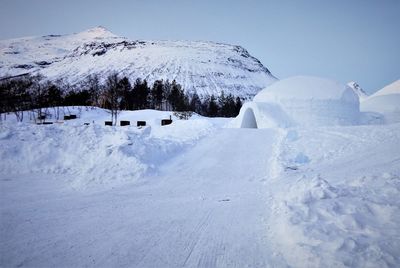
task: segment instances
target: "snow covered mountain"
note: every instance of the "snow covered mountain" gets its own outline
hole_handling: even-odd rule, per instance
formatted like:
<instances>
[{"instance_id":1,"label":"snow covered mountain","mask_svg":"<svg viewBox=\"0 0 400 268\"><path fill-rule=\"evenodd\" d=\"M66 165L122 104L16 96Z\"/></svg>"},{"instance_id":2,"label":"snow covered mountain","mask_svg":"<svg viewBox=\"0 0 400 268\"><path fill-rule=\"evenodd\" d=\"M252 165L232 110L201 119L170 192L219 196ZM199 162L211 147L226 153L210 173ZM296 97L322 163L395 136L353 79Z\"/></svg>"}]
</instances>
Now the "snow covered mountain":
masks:
<instances>
[{"instance_id":1,"label":"snow covered mountain","mask_svg":"<svg viewBox=\"0 0 400 268\"><path fill-rule=\"evenodd\" d=\"M352 81L348 83L347 82L347 87L348 86L353 89L353 90L358 96L360 101L361 101L365 100L368 96L365 91L361 88L359 84L353 81Z\"/></svg>"},{"instance_id":2,"label":"snow covered mountain","mask_svg":"<svg viewBox=\"0 0 400 268\"><path fill-rule=\"evenodd\" d=\"M196 91L200 96L219 94L223 91L245 98L250 98L263 88L273 83L277 80L261 62L252 56L243 47L211 42L189 41L162 41L130 40L126 38L117 36L102 27L97 27L83 32L69 35L52 35L37 37L30 37L0 41L0 77L39 72L51 80L65 78L72 83L77 83L83 80L88 74L99 73L103 79L111 72L115 71L127 76L132 80L139 78L146 79L151 83L157 79L174 79L183 86L186 91L192 92Z\"/></svg>"}]
</instances>

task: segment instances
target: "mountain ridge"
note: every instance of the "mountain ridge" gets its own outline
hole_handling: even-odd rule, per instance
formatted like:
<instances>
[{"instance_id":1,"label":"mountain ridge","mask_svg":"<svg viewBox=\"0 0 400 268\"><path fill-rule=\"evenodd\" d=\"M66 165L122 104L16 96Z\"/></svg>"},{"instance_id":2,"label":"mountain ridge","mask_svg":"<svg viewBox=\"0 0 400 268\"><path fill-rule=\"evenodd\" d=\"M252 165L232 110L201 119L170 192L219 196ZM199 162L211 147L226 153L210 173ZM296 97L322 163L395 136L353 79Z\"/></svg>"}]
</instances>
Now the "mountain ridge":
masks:
<instances>
[{"instance_id":1,"label":"mountain ridge","mask_svg":"<svg viewBox=\"0 0 400 268\"><path fill-rule=\"evenodd\" d=\"M219 95L223 91L245 99L250 99L262 89L277 80L264 65L244 48L240 46L208 41L160 40L134 40L117 36L102 26L99 26L82 32L66 35L51 35L4 40L0 41L0 76L11 76L26 73L40 73L50 80L65 78L72 84L81 82L89 75L96 73L103 79L110 73L115 71L133 80L137 78L147 79L151 83L158 79L176 80L187 92L192 93L196 92L201 98L212 94Z\"/></svg>"}]
</instances>

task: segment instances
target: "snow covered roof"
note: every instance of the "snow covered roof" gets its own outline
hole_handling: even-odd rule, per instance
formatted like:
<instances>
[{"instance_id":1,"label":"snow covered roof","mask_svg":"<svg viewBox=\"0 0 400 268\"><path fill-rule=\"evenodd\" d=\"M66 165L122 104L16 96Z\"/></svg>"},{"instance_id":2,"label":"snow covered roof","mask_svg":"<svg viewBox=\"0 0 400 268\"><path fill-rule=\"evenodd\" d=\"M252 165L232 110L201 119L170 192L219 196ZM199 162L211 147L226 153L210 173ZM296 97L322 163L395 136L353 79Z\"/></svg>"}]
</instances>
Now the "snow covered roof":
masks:
<instances>
[{"instance_id":1,"label":"snow covered roof","mask_svg":"<svg viewBox=\"0 0 400 268\"><path fill-rule=\"evenodd\" d=\"M304 100L343 100L349 102L358 102L358 98L352 89L335 81L318 77L306 76L296 76L281 80L262 90L254 98L254 102L279 102L279 100L289 99Z\"/></svg>"}]
</instances>

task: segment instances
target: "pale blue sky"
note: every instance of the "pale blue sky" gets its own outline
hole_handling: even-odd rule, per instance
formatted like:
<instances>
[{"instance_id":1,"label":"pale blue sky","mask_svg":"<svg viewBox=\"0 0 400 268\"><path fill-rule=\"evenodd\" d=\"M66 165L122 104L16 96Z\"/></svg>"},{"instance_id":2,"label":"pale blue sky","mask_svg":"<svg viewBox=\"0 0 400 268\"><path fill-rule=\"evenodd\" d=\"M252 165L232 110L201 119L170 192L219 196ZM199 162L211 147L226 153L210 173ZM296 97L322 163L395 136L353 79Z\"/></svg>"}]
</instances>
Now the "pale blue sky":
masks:
<instances>
[{"instance_id":1,"label":"pale blue sky","mask_svg":"<svg viewBox=\"0 0 400 268\"><path fill-rule=\"evenodd\" d=\"M328 77L344 83L353 80L357 81L369 94L400 78L400 0L272 0L257 1L211 0L187 1L159 0L114 1L90 0L0 0L0 39L5 39L32 35L63 34L77 32L96 26L101 25L118 35L136 39L163 39L208 40L241 45L262 62L276 77L283 78L300 74Z\"/></svg>"}]
</instances>

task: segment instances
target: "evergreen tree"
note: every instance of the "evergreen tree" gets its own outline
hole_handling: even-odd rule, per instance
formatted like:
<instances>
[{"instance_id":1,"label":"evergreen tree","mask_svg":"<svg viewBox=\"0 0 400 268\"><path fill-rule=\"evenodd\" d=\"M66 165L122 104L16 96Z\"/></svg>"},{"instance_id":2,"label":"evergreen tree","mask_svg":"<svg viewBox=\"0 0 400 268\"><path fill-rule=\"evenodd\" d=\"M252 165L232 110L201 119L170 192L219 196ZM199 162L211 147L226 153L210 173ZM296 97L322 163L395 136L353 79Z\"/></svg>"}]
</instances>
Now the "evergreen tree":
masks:
<instances>
[{"instance_id":1,"label":"evergreen tree","mask_svg":"<svg viewBox=\"0 0 400 268\"><path fill-rule=\"evenodd\" d=\"M151 104L152 108L156 109L161 110L162 107L161 107L163 99L164 99L164 87L163 80L156 80L153 85L151 92Z\"/></svg>"},{"instance_id":2,"label":"evergreen tree","mask_svg":"<svg viewBox=\"0 0 400 268\"><path fill-rule=\"evenodd\" d=\"M128 78L127 77L123 77L122 79L118 81L118 89L121 95L121 98L120 109L126 110L131 109L132 105L130 102L132 90L132 87Z\"/></svg>"},{"instance_id":3,"label":"evergreen tree","mask_svg":"<svg viewBox=\"0 0 400 268\"><path fill-rule=\"evenodd\" d=\"M218 104L217 104L215 96L212 94L209 99L207 113L207 115L211 117L215 117L218 116Z\"/></svg>"},{"instance_id":4,"label":"evergreen tree","mask_svg":"<svg viewBox=\"0 0 400 268\"><path fill-rule=\"evenodd\" d=\"M175 80L173 80L171 86L171 92L169 96L168 100L171 105L173 110L176 111L182 111L186 110L187 106L187 96L186 98L184 92L179 84L177 84Z\"/></svg>"},{"instance_id":5,"label":"evergreen tree","mask_svg":"<svg viewBox=\"0 0 400 268\"><path fill-rule=\"evenodd\" d=\"M168 100L171 92L171 84L168 79L167 79L165 83L164 82L164 87L163 101L162 110L169 111L171 110L171 106Z\"/></svg>"},{"instance_id":6,"label":"evergreen tree","mask_svg":"<svg viewBox=\"0 0 400 268\"><path fill-rule=\"evenodd\" d=\"M148 108L148 100L149 90L146 79L142 81L139 77L135 82L134 85L133 92L133 96L132 97L134 105L134 109L144 109Z\"/></svg>"},{"instance_id":7,"label":"evergreen tree","mask_svg":"<svg viewBox=\"0 0 400 268\"><path fill-rule=\"evenodd\" d=\"M238 115L242 106L242 102L240 98L241 97L236 97L235 108L235 115Z\"/></svg>"},{"instance_id":8,"label":"evergreen tree","mask_svg":"<svg viewBox=\"0 0 400 268\"><path fill-rule=\"evenodd\" d=\"M236 116L236 111L235 102L234 98L232 94L229 94L228 96L220 98L220 116L225 117L232 117Z\"/></svg>"},{"instance_id":9,"label":"evergreen tree","mask_svg":"<svg viewBox=\"0 0 400 268\"><path fill-rule=\"evenodd\" d=\"M190 99L190 104L189 106L191 111L193 111L199 114L202 114L202 104L200 99L197 93L195 92L192 96L191 101Z\"/></svg>"}]
</instances>

